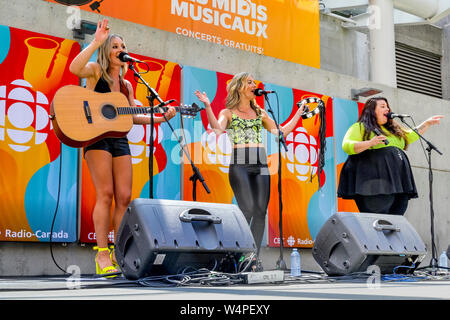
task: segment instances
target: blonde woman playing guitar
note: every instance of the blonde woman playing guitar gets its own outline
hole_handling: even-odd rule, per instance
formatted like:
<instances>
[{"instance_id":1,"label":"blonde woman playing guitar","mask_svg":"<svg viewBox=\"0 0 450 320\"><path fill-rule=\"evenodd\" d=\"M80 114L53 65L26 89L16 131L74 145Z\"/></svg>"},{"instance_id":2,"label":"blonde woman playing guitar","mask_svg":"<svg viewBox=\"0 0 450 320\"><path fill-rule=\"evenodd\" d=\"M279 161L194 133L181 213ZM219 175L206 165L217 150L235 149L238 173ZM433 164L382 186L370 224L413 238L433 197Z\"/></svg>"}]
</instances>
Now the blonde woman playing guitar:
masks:
<instances>
[{"instance_id":1,"label":"blonde woman playing guitar","mask_svg":"<svg viewBox=\"0 0 450 320\"><path fill-rule=\"evenodd\" d=\"M115 253L108 248L108 236L110 225L110 213L113 197L115 202L112 220L116 236L123 216L131 199L132 181L132 163L127 137L104 138L84 148L84 154L96 192L96 203L92 214L96 236L97 245L94 249L98 250L95 260L97 274L107 274L112 276L119 271L115 258ZM119 35L111 34L108 25L108 20L104 19L98 23L94 39L84 50L74 58L70 66L70 72L81 78L86 78L86 88L100 93L113 92L122 92L126 97L130 106L135 107L133 89L129 81L123 78L127 70L127 64L118 59L119 52L127 51L123 38ZM150 124L150 115L133 115L133 124ZM176 110L170 106L165 115L168 120L175 116ZM88 62L95 50L99 50L97 62ZM154 117L154 122L159 123L165 121L164 117Z\"/></svg>"}]
</instances>

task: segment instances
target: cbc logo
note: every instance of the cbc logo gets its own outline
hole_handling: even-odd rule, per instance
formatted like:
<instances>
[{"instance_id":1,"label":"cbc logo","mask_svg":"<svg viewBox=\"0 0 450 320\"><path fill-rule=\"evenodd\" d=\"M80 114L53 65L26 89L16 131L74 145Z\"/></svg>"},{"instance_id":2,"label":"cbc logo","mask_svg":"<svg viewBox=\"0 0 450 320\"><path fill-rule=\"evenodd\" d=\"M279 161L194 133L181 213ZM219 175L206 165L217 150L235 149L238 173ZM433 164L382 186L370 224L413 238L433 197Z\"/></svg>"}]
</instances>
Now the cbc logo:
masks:
<instances>
[{"instance_id":1,"label":"cbc logo","mask_svg":"<svg viewBox=\"0 0 450 320\"><path fill-rule=\"evenodd\" d=\"M26 81L21 79L16 79L8 85L0 85L0 141L6 142L11 149L17 152L25 152L33 146L44 143L47 139L49 130L52 129L48 114L49 106L49 102L46 96L41 92L33 90L31 84Z\"/></svg>"},{"instance_id":2,"label":"cbc logo","mask_svg":"<svg viewBox=\"0 0 450 320\"><path fill-rule=\"evenodd\" d=\"M211 129L210 125L208 125L208 130L202 134L201 141L203 147L210 162L214 164L218 164L221 171L228 174L229 165L231 158L232 148L230 140L227 133L222 133L217 137L216 133Z\"/></svg>"},{"instance_id":3,"label":"cbc logo","mask_svg":"<svg viewBox=\"0 0 450 320\"><path fill-rule=\"evenodd\" d=\"M132 158L132 164L137 164L141 162L144 158L148 158L150 153L149 147L150 141L150 125L146 125L146 128L142 125L133 125L132 129L128 133L127 137L129 141L130 150ZM153 132L153 141L154 145L153 150L154 155L156 148L156 144L160 144L163 139L163 132L160 126L155 125ZM142 103L138 100L134 99L137 106L142 106ZM143 140L145 136L145 145Z\"/></svg>"},{"instance_id":4,"label":"cbc logo","mask_svg":"<svg viewBox=\"0 0 450 320\"><path fill-rule=\"evenodd\" d=\"M287 158L287 167L290 172L296 174L297 179L301 181L305 181L315 174L317 173L318 148L316 139L307 133L306 129L302 127L298 127L295 131L290 133L286 138L288 149L287 154L282 148L282 154L283 158Z\"/></svg>"}]
</instances>

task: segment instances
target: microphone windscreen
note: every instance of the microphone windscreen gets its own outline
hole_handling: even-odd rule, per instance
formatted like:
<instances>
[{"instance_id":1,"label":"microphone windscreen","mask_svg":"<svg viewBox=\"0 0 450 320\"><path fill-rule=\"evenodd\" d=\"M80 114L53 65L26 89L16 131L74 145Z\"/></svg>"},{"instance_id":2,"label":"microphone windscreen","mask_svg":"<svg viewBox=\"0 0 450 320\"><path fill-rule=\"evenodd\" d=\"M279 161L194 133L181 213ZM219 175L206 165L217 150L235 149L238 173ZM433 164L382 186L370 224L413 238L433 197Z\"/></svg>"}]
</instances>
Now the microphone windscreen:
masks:
<instances>
[{"instance_id":1,"label":"microphone windscreen","mask_svg":"<svg viewBox=\"0 0 450 320\"><path fill-rule=\"evenodd\" d=\"M253 91L256 96L262 96L264 91L262 89L258 88Z\"/></svg>"},{"instance_id":2,"label":"microphone windscreen","mask_svg":"<svg viewBox=\"0 0 450 320\"><path fill-rule=\"evenodd\" d=\"M123 52L120 52L118 56L119 60L121 60L123 62L128 62L129 59L126 59L129 57L127 53L122 51Z\"/></svg>"}]
</instances>

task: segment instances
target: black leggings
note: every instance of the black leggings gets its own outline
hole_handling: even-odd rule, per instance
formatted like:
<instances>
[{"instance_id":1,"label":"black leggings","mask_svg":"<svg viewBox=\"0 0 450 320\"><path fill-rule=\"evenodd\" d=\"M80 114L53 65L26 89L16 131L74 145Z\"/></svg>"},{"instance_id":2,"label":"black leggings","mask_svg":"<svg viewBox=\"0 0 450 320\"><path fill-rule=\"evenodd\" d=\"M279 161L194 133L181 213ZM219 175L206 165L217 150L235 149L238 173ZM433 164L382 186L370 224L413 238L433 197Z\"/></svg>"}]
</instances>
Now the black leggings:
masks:
<instances>
[{"instance_id":1,"label":"black leggings","mask_svg":"<svg viewBox=\"0 0 450 320\"><path fill-rule=\"evenodd\" d=\"M367 196L357 195L354 199L358 208L360 212L373 213L389 214L398 215L403 215L407 209L409 198L408 194L392 194L388 195L381 195Z\"/></svg>"},{"instance_id":2,"label":"black leggings","mask_svg":"<svg viewBox=\"0 0 450 320\"><path fill-rule=\"evenodd\" d=\"M270 194L270 176L266 167L246 165L231 164L229 168L229 181L239 207L248 222L257 247L257 254L259 255L260 249L265 227L265 220Z\"/></svg>"}]
</instances>

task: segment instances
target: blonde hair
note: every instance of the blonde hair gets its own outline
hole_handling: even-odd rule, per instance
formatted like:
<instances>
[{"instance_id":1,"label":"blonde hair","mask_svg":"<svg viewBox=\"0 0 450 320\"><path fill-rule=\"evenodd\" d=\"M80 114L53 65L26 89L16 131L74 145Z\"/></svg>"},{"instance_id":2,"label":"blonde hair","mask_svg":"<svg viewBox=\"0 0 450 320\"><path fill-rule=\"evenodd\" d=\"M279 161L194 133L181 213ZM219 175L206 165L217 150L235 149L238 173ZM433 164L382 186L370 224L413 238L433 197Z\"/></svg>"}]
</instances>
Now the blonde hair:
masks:
<instances>
[{"instance_id":1,"label":"blonde hair","mask_svg":"<svg viewBox=\"0 0 450 320\"><path fill-rule=\"evenodd\" d=\"M240 94L242 90L246 89L248 85L247 81L251 74L246 72L241 72L243 73L236 74L228 84L227 87L227 95L225 105L227 109L232 109L238 106L241 100ZM262 112L255 99L254 99L250 101L251 108L255 111L258 116L260 116Z\"/></svg>"},{"instance_id":2,"label":"blonde hair","mask_svg":"<svg viewBox=\"0 0 450 320\"><path fill-rule=\"evenodd\" d=\"M123 41L123 37L119 35L115 34L110 34L104 43L99 47L98 52L97 62L100 66L101 72L101 76L111 87L113 84L113 80L109 74L110 59L111 45L113 38L118 38ZM123 77L126 73L128 69L127 64L123 64L121 68L121 72L119 76L121 82L123 81Z\"/></svg>"}]
</instances>

